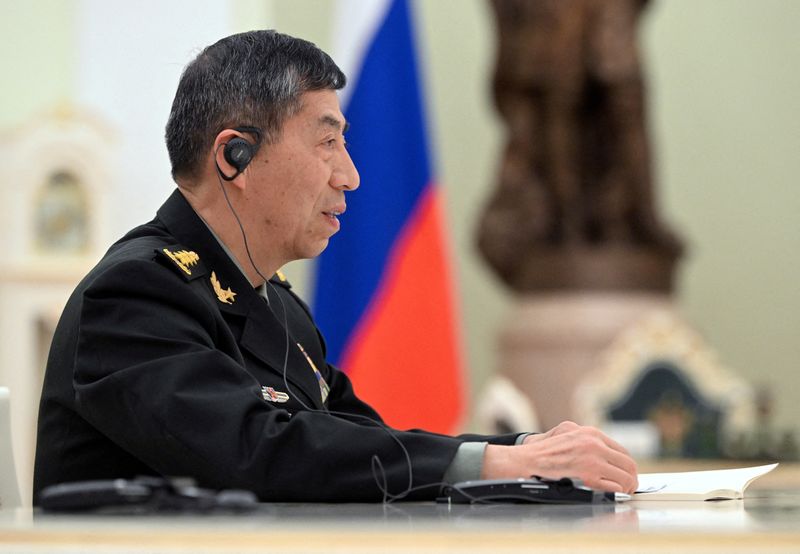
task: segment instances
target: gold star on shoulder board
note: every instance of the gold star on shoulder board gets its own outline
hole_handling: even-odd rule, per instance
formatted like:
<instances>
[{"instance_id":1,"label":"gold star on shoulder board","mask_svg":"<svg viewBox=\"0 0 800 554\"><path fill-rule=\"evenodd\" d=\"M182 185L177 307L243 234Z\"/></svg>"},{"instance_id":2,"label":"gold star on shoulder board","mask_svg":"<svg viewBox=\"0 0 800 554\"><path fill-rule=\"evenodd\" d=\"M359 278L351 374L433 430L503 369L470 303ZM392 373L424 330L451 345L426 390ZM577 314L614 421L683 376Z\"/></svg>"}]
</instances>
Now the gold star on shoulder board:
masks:
<instances>
[{"instance_id":1,"label":"gold star on shoulder board","mask_svg":"<svg viewBox=\"0 0 800 554\"><path fill-rule=\"evenodd\" d=\"M235 295L238 294L234 292L228 287L227 289L223 289L221 285L214 272L212 272L210 279L213 288L220 302L228 304L233 304Z\"/></svg>"}]
</instances>

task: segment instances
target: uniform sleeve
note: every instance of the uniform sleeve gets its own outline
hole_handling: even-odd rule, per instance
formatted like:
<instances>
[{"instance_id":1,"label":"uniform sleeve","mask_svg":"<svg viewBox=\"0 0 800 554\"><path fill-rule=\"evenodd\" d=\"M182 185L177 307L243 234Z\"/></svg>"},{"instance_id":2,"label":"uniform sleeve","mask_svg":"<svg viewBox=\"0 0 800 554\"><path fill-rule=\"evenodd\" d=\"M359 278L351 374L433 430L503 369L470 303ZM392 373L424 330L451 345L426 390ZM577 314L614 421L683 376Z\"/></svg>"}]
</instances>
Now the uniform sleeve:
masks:
<instances>
[{"instance_id":1,"label":"uniform sleeve","mask_svg":"<svg viewBox=\"0 0 800 554\"><path fill-rule=\"evenodd\" d=\"M73 379L78 409L83 417L115 443L164 475L195 477L203 487L251 489L264 501L379 501L384 496L372 471L378 461L382 467L390 494L398 494L410 486L439 484L463 439L422 432L398 432L379 425L318 412L300 411L293 413L262 400L259 383L245 370L234 336L207 300L178 276L155 263L131 261L118 264L95 279L83 294ZM337 395L330 408L377 418L373 410L354 396L348 380L333 380ZM434 498L439 489L435 485L408 498Z\"/></svg>"}]
</instances>

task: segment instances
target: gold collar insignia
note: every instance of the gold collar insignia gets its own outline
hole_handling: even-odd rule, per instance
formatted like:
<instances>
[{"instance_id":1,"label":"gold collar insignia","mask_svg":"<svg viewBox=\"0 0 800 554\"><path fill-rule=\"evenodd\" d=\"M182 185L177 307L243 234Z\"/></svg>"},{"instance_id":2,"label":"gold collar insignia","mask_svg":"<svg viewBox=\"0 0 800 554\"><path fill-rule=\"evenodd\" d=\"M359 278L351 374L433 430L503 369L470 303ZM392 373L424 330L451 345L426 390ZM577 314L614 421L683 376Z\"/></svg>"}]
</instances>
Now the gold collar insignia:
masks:
<instances>
[{"instance_id":1,"label":"gold collar insignia","mask_svg":"<svg viewBox=\"0 0 800 554\"><path fill-rule=\"evenodd\" d=\"M188 275L192 275L190 268L196 265L199 260L199 256L193 251L182 250L173 252L166 248L163 248L163 252L182 270Z\"/></svg>"},{"instance_id":2,"label":"gold collar insignia","mask_svg":"<svg viewBox=\"0 0 800 554\"><path fill-rule=\"evenodd\" d=\"M219 301L223 303L230 304L234 304L234 297L238 294L234 292L228 287L227 289L223 289L219 281L216 276L214 271L212 271L210 281Z\"/></svg>"}]
</instances>

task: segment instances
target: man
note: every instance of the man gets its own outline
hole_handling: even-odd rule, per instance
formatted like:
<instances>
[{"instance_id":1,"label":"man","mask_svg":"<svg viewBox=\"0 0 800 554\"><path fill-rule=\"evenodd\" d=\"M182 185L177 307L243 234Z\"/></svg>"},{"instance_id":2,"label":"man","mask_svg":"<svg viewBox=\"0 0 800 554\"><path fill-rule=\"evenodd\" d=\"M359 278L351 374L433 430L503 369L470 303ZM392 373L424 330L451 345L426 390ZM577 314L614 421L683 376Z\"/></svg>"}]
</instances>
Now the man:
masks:
<instances>
[{"instance_id":1,"label":"man","mask_svg":"<svg viewBox=\"0 0 800 554\"><path fill-rule=\"evenodd\" d=\"M346 375L325 362L325 345L305 305L280 275L279 268L289 261L317 256L340 226L338 218L345 210L345 193L359 188L359 176L345 148L345 123L335 91L345 85L345 77L329 57L310 43L266 30L230 36L207 48L186 69L179 84L165 135L177 188L151 221L120 239L79 285L68 302L53 338L41 403L34 484L35 494L55 482L151 475L191 476L207 488L249 488L265 501L378 501L394 494L407 498L434 498L440 482L482 477L574 476L599 489L631 492L636 486L636 467L623 448L596 430L565 423L542 435L485 437L471 435L451 437L420 431L393 431L382 426L379 415L356 396Z\"/></svg>"}]
</instances>

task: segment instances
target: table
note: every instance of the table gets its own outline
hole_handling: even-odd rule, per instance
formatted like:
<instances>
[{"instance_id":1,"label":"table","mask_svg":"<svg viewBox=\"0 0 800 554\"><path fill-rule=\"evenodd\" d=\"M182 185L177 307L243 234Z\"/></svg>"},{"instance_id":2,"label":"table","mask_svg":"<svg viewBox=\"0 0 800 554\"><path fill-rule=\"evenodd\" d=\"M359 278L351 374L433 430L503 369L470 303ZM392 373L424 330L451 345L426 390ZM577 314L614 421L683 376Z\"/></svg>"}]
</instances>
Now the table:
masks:
<instances>
[{"instance_id":1,"label":"table","mask_svg":"<svg viewBox=\"0 0 800 554\"><path fill-rule=\"evenodd\" d=\"M742 500L714 502L632 502L613 505L452 505L432 503L356 504L263 504L253 512L238 514L61 515L44 514L28 509L0 512L0 552L126 552L185 552L202 553L279 552L283 553L440 552L591 552L595 553L672 552L800 552L800 489L781 491L756 489Z\"/></svg>"}]
</instances>

